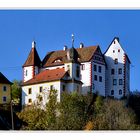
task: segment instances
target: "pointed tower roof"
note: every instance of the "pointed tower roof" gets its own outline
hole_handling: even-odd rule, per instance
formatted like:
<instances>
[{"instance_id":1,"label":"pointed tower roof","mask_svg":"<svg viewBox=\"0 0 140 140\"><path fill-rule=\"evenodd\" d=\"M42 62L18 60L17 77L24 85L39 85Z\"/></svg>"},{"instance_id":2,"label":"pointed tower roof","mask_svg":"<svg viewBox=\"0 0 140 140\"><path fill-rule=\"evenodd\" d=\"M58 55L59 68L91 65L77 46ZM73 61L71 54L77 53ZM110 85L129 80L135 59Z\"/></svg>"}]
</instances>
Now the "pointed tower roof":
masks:
<instances>
[{"instance_id":1,"label":"pointed tower roof","mask_svg":"<svg viewBox=\"0 0 140 140\"><path fill-rule=\"evenodd\" d=\"M77 50L73 47L71 48L67 51L67 57L69 62L76 62L77 64L78 60L78 54Z\"/></svg>"},{"instance_id":2,"label":"pointed tower roof","mask_svg":"<svg viewBox=\"0 0 140 140\"><path fill-rule=\"evenodd\" d=\"M24 64L23 67L30 66L40 66L41 62L41 61L36 49L36 43L34 40L32 43L32 48L29 54L27 59Z\"/></svg>"}]
</instances>

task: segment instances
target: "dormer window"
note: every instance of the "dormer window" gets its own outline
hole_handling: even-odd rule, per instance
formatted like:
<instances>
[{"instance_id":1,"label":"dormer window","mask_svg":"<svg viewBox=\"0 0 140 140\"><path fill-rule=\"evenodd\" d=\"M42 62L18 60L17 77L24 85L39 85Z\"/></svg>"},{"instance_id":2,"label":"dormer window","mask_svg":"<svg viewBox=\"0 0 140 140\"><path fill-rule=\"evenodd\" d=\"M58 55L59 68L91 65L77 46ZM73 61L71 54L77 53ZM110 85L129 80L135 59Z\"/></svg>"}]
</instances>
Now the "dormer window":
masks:
<instances>
[{"instance_id":1,"label":"dormer window","mask_svg":"<svg viewBox=\"0 0 140 140\"><path fill-rule=\"evenodd\" d=\"M61 59L57 59L53 62L55 63L58 62L62 62L62 60Z\"/></svg>"}]
</instances>

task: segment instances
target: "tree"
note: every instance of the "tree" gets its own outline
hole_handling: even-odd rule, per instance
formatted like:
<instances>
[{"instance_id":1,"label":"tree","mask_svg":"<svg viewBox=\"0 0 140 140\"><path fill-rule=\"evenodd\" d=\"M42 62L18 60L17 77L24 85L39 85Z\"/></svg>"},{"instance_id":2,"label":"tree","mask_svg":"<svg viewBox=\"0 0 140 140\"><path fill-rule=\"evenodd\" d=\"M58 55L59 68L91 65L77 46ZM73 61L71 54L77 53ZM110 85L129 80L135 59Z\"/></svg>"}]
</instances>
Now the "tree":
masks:
<instances>
[{"instance_id":1,"label":"tree","mask_svg":"<svg viewBox=\"0 0 140 140\"><path fill-rule=\"evenodd\" d=\"M102 108L103 104L103 97L102 96L98 96L97 95L96 100L94 104L94 111L97 113L99 113Z\"/></svg>"},{"instance_id":2,"label":"tree","mask_svg":"<svg viewBox=\"0 0 140 140\"><path fill-rule=\"evenodd\" d=\"M45 111L39 108L35 105L31 105L33 106L28 106L23 109L20 113L17 113L18 117L22 120L22 123L23 121L21 129L24 130L44 130L45 126L44 127L44 122L43 118L44 118L46 114L45 115Z\"/></svg>"},{"instance_id":3,"label":"tree","mask_svg":"<svg viewBox=\"0 0 140 140\"><path fill-rule=\"evenodd\" d=\"M46 125L46 129L49 130L53 130L57 129L56 126L57 128L56 124L58 111L58 107L57 96L57 91L56 90L52 90L51 92L50 90L49 99L48 97L48 102L46 104L46 114L45 119L46 123L45 121Z\"/></svg>"},{"instance_id":4,"label":"tree","mask_svg":"<svg viewBox=\"0 0 140 140\"><path fill-rule=\"evenodd\" d=\"M102 106L98 112L97 114L93 115L93 126L95 130L129 130L134 129L135 119L135 113L130 108L126 108L124 104L124 101L109 99L105 99Z\"/></svg>"},{"instance_id":5,"label":"tree","mask_svg":"<svg viewBox=\"0 0 140 140\"><path fill-rule=\"evenodd\" d=\"M46 107L42 109L41 108L40 104L36 103L36 102L30 106L26 106L19 114L18 112L18 116L23 122L23 124L21 129L26 130L52 130L56 129L55 126L56 122L57 110L57 95L55 90L51 91L50 92L48 98L48 102L46 103Z\"/></svg>"},{"instance_id":6,"label":"tree","mask_svg":"<svg viewBox=\"0 0 140 140\"><path fill-rule=\"evenodd\" d=\"M19 103L19 101L21 97L21 92L22 92L20 84L21 84L21 81L15 80L14 79L12 86L11 85L11 90L12 98L14 101Z\"/></svg>"},{"instance_id":7,"label":"tree","mask_svg":"<svg viewBox=\"0 0 140 140\"><path fill-rule=\"evenodd\" d=\"M59 114L57 124L59 130L81 130L85 124L86 123L87 113L86 115L87 104L84 96L80 94L76 93L70 93L72 94L64 93L63 93L61 98L62 98L60 103L59 104Z\"/></svg>"}]
</instances>

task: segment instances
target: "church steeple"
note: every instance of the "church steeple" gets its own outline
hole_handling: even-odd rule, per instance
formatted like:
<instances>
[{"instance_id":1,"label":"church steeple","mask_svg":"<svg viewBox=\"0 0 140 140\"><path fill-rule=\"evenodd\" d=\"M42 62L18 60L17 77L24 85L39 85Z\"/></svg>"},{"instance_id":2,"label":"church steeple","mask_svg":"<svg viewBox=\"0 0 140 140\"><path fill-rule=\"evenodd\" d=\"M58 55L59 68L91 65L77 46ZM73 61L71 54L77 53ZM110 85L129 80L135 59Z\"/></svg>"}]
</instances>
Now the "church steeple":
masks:
<instances>
[{"instance_id":1,"label":"church steeple","mask_svg":"<svg viewBox=\"0 0 140 140\"><path fill-rule=\"evenodd\" d=\"M36 74L38 74L40 66L41 66L41 62L40 58L36 49L36 43L34 40L32 43L32 47L27 59L22 67L23 67L24 82L29 80L33 78Z\"/></svg>"}]
</instances>

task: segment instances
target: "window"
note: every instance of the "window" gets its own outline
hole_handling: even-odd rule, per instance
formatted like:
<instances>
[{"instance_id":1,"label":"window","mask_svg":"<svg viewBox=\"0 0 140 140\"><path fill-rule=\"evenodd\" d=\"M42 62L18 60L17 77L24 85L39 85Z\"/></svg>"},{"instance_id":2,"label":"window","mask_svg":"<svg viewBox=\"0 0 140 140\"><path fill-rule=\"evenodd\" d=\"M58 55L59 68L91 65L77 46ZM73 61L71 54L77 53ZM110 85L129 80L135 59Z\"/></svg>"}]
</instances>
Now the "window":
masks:
<instances>
[{"instance_id":1,"label":"window","mask_svg":"<svg viewBox=\"0 0 140 140\"><path fill-rule=\"evenodd\" d=\"M102 76L99 76L99 82L102 82Z\"/></svg>"},{"instance_id":2,"label":"window","mask_svg":"<svg viewBox=\"0 0 140 140\"><path fill-rule=\"evenodd\" d=\"M65 85L63 85L62 88L63 91L65 91Z\"/></svg>"},{"instance_id":3,"label":"window","mask_svg":"<svg viewBox=\"0 0 140 140\"><path fill-rule=\"evenodd\" d=\"M6 102L6 97L4 95L3 100L3 102Z\"/></svg>"},{"instance_id":4,"label":"window","mask_svg":"<svg viewBox=\"0 0 140 140\"><path fill-rule=\"evenodd\" d=\"M57 59L53 62L62 62L62 60L61 59Z\"/></svg>"},{"instance_id":5,"label":"window","mask_svg":"<svg viewBox=\"0 0 140 140\"><path fill-rule=\"evenodd\" d=\"M42 93L43 89L42 87L39 87L39 92Z\"/></svg>"},{"instance_id":6,"label":"window","mask_svg":"<svg viewBox=\"0 0 140 140\"><path fill-rule=\"evenodd\" d=\"M78 77L79 79L80 75L80 71L79 66L77 66L76 71L76 77Z\"/></svg>"},{"instance_id":7,"label":"window","mask_svg":"<svg viewBox=\"0 0 140 140\"><path fill-rule=\"evenodd\" d=\"M97 75L94 75L94 80L97 81Z\"/></svg>"},{"instance_id":8,"label":"window","mask_svg":"<svg viewBox=\"0 0 140 140\"><path fill-rule=\"evenodd\" d=\"M115 53L115 50L113 50L113 53Z\"/></svg>"},{"instance_id":9,"label":"window","mask_svg":"<svg viewBox=\"0 0 140 140\"><path fill-rule=\"evenodd\" d=\"M117 85L117 79L113 79L113 85Z\"/></svg>"},{"instance_id":10,"label":"window","mask_svg":"<svg viewBox=\"0 0 140 140\"><path fill-rule=\"evenodd\" d=\"M53 85L50 85L50 90L51 92L54 88Z\"/></svg>"},{"instance_id":11,"label":"window","mask_svg":"<svg viewBox=\"0 0 140 140\"><path fill-rule=\"evenodd\" d=\"M114 75L115 73L115 69L111 69L111 74Z\"/></svg>"},{"instance_id":12,"label":"window","mask_svg":"<svg viewBox=\"0 0 140 140\"><path fill-rule=\"evenodd\" d=\"M118 74L122 74L122 68L119 68L118 73Z\"/></svg>"},{"instance_id":13,"label":"window","mask_svg":"<svg viewBox=\"0 0 140 140\"><path fill-rule=\"evenodd\" d=\"M101 66L98 67L98 72L102 73L101 72L101 69L102 71Z\"/></svg>"},{"instance_id":14,"label":"window","mask_svg":"<svg viewBox=\"0 0 140 140\"><path fill-rule=\"evenodd\" d=\"M31 94L32 93L32 89L30 87L28 90L28 94Z\"/></svg>"},{"instance_id":15,"label":"window","mask_svg":"<svg viewBox=\"0 0 140 140\"><path fill-rule=\"evenodd\" d=\"M97 71L97 67L98 66L94 65L94 71Z\"/></svg>"},{"instance_id":16,"label":"window","mask_svg":"<svg viewBox=\"0 0 140 140\"><path fill-rule=\"evenodd\" d=\"M26 69L25 73L26 77L28 75L28 71Z\"/></svg>"},{"instance_id":17,"label":"window","mask_svg":"<svg viewBox=\"0 0 140 140\"><path fill-rule=\"evenodd\" d=\"M122 95L122 90L119 90L119 95Z\"/></svg>"},{"instance_id":18,"label":"window","mask_svg":"<svg viewBox=\"0 0 140 140\"><path fill-rule=\"evenodd\" d=\"M28 99L28 103L32 103L32 99Z\"/></svg>"},{"instance_id":19,"label":"window","mask_svg":"<svg viewBox=\"0 0 140 140\"><path fill-rule=\"evenodd\" d=\"M68 72L70 69L70 65L67 65Z\"/></svg>"},{"instance_id":20,"label":"window","mask_svg":"<svg viewBox=\"0 0 140 140\"><path fill-rule=\"evenodd\" d=\"M114 64L118 64L118 59L116 58L115 57Z\"/></svg>"},{"instance_id":21,"label":"window","mask_svg":"<svg viewBox=\"0 0 140 140\"><path fill-rule=\"evenodd\" d=\"M82 64L81 67L82 70L85 70L85 64Z\"/></svg>"},{"instance_id":22,"label":"window","mask_svg":"<svg viewBox=\"0 0 140 140\"><path fill-rule=\"evenodd\" d=\"M77 86L77 92L79 92L79 86Z\"/></svg>"},{"instance_id":23,"label":"window","mask_svg":"<svg viewBox=\"0 0 140 140\"><path fill-rule=\"evenodd\" d=\"M120 49L118 49L118 52L120 52Z\"/></svg>"},{"instance_id":24,"label":"window","mask_svg":"<svg viewBox=\"0 0 140 140\"><path fill-rule=\"evenodd\" d=\"M6 92L7 90L6 86L3 86L3 91Z\"/></svg>"},{"instance_id":25,"label":"window","mask_svg":"<svg viewBox=\"0 0 140 140\"><path fill-rule=\"evenodd\" d=\"M114 90L111 90L111 95L114 95Z\"/></svg>"},{"instance_id":26,"label":"window","mask_svg":"<svg viewBox=\"0 0 140 140\"><path fill-rule=\"evenodd\" d=\"M43 97L40 95L38 95L37 98L39 102L43 101Z\"/></svg>"},{"instance_id":27,"label":"window","mask_svg":"<svg viewBox=\"0 0 140 140\"><path fill-rule=\"evenodd\" d=\"M121 79L119 79L119 85L122 85L123 84L123 80Z\"/></svg>"}]
</instances>

